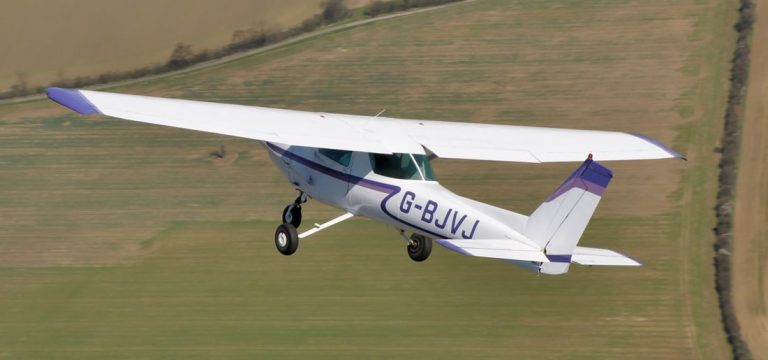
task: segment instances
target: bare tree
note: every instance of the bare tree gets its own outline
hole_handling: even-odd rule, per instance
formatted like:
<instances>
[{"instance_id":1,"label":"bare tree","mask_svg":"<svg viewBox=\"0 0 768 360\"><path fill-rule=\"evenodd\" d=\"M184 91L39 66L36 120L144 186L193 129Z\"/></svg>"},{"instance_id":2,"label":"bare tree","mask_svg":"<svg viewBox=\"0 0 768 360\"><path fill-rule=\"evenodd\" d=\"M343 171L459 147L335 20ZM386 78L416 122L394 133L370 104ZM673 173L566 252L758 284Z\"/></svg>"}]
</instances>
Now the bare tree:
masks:
<instances>
[{"instance_id":1,"label":"bare tree","mask_svg":"<svg viewBox=\"0 0 768 360\"><path fill-rule=\"evenodd\" d=\"M322 17L325 22L328 23L334 22L352 15L345 3L345 0L327 0L321 3L322 11Z\"/></svg>"},{"instance_id":2,"label":"bare tree","mask_svg":"<svg viewBox=\"0 0 768 360\"><path fill-rule=\"evenodd\" d=\"M210 153L210 156L216 158L221 159L225 158L227 154L226 145L222 144L220 144L219 148L215 151Z\"/></svg>"},{"instance_id":3,"label":"bare tree","mask_svg":"<svg viewBox=\"0 0 768 360\"><path fill-rule=\"evenodd\" d=\"M16 71L17 82L11 86L11 90L18 93L25 93L29 90L28 79L28 74L23 71Z\"/></svg>"},{"instance_id":4,"label":"bare tree","mask_svg":"<svg viewBox=\"0 0 768 360\"><path fill-rule=\"evenodd\" d=\"M168 65L172 67L183 67L189 65L194 55L191 45L179 41L174 49L168 61Z\"/></svg>"}]
</instances>

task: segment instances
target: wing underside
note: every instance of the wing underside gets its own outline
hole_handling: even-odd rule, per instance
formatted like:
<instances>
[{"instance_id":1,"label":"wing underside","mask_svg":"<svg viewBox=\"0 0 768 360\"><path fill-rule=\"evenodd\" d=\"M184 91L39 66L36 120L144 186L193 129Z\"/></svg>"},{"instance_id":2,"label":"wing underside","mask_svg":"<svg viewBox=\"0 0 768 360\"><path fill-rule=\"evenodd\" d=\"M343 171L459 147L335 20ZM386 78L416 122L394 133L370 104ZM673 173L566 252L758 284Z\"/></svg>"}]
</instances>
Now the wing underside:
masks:
<instances>
[{"instance_id":1,"label":"wing underside","mask_svg":"<svg viewBox=\"0 0 768 360\"><path fill-rule=\"evenodd\" d=\"M292 145L378 153L400 153L431 154L445 158L540 163L553 162L582 161L590 153L598 160L631 160L673 158L682 156L654 140L643 135L618 132L581 130L402 119L321 113L133 95L71 89L50 88L46 90L48 97L60 104L82 114L99 114L128 120Z\"/></svg>"}]
</instances>

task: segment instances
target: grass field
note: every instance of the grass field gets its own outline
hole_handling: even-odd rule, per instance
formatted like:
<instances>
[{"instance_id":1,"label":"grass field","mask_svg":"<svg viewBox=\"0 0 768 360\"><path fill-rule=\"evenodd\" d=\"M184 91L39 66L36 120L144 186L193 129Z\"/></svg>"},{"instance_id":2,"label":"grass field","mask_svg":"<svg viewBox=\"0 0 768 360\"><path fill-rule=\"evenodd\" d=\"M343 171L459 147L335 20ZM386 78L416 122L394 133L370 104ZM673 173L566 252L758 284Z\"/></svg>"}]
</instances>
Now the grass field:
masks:
<instances>
[{"instance_id":1,"label":"grass field","mask_svg":"<svg viewBox=\"0 0 768 360\"><path fill-rule=\"evenodd\" d=\"M0 0L0 45L3 55L0 59L0 91L18 82L17 72L25 73L30 85L43 85L62 77L71 78L87 75L97 75L105 72L130 69L166 61L177 42L191 43L196 50L220 47L230 42L232 33L236 30L254 26L285 29L295 25L320 11L320 0L230 0L225 3L207 0L185 1L182 7L177 1L166 0L156 1L145 0L123 1L78 0L56 1L33 0L28 1ZM360 6L368 0L346 1L351 6Z\"/></svg>"},{"instance_id":2,"label":"grass field","mask_svg":"<svg viewBox=\"0 0 768 360\"><path fill-rule=\"evenodd\" d=\"M768 48L765 43L768 39L768 8L762 4L757 8L758 14L753 34L749 82L742 134L734 223L733 268L733 300L742 335L755 358L768 358L768 276L767 247L768 231L768 160L768 112L765 101L768 96Z\"/></svg>"},{"instance_id":3,"label":"grass field","mask_svg":"<svg viewBox=\"0 0 768 360\"><path fill-rule=\"evenodd\" d=\"M437 248L427 263L411 263L396 232L370 220L352 220L306 241L293 258L278 256L271 239L280 210L295 194L269 162L260 146L245 140L116 121L78 117L48 102L0 106L0 307L0 356L93 358L114 357L284 357L563 358L724 358L730 355L720 326L712 272L713 211L717 169L714 148L719 138L736 9L735 1L555 2L482 0L339 32L205 70L115 89L124 92L371 115L386 107L389 116L645 132L686 154L690 160L609 163L616 176L581 244L620 250L646 263L639 269L577 267L564 277L539 277L502 262L467 258ZM528 214L571 171L575 164L528 165L436 160L435 166L442 183L458 193ZM312 202L305 209L305 217L318 222L338 214L334 210ZM209 155L223 142L233 156L214 162Z\"/></svg>"}]
</instances>

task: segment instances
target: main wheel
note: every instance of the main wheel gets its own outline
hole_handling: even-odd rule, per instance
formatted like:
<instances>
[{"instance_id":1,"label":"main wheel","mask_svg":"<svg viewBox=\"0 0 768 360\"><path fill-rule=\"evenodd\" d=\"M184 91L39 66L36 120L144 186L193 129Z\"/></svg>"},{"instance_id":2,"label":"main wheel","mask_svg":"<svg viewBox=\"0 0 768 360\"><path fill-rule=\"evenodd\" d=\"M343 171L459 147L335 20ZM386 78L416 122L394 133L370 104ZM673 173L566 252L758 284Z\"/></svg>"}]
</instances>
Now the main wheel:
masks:
<instances>
[{"instance_id":1,"label":"main wheel","mask_svg":"<svg viewBox=\"0 0 768 360\"><path fill-rule=\"evenodd\" d=\"M294 226L286 223L278 226L275 233L275 244L277 248L280 253L287 256L292 254L296 252L298 245L299 240L297 232Z\"/></svg>"},{"instance_id":2,"label":"main wheel","mask_svg":"<svg viewBox=\"0 0 768 360\"><path fill-rule=\"evenodd\" d=\"M282 217L283 223L292 224L296 229L300 226L302 219L301 206L295 203L291 203L283 210Z\"/></svg>"},{"instance_id":3,"label":"main wheel","mask_svg":"<svg viewBox=\"0 0 768 360\"><path fill-rule=\"evenodd\" d=\"M413 234L410 239L411 239L407 247L407 251L409 256L412 260L417 262L421 262L425 260L430 256L432 247L432 240L423 236L417 234Z\"/></svg>"}]
</instances>

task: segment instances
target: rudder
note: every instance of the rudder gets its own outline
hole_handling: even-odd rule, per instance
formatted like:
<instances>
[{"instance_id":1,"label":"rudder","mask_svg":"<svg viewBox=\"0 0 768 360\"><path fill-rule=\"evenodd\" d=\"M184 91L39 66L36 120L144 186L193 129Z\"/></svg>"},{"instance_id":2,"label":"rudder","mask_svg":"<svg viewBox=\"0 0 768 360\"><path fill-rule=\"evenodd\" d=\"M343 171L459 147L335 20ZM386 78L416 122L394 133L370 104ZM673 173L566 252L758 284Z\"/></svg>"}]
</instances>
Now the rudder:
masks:
<instances>
[{"instance_id":1,"label":"rudder","mask_svg":"<svg viewBox=\"0 0 768 360\"><path fill-rule=\"evenodd\" d=\"M545 253L550 262L541 264L540 272L547 274L562 274L567 272L575 249L605 190L613 176L612 172L601 164L592 160L591 154L588 159L565 180L529 217L526 224L525 235L545 249Z\"/></svg>"}]
</instances>

